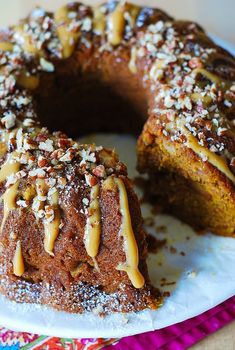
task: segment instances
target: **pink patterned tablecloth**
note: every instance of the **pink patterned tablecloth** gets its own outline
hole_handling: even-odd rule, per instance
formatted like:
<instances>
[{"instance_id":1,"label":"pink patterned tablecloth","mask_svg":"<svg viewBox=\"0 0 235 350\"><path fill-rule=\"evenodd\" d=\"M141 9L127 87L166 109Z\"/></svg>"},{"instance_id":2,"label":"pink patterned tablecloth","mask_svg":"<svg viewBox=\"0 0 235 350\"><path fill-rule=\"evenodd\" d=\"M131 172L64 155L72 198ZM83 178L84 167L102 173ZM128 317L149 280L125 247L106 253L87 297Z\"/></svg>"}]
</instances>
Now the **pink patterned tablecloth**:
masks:
<instances>
[{"instance_id":1,"label":"pink patterned tablecloth","mask_svg":"<svg viewBox=\"0 0 235 350\"><path fill-rule=\"evenodd\" d=\"M97 350L101 349L106 350L144 350L148 349L161 350L183 350L188 348L208 335L218 330L228 323L235 319L235 296L225 302L214 308L194 318L160 330L137 335L120 339L68 339L43 336L33 334L14 332L0 326L0 349L9 350L27 349L42 350L55 350L59 349L78 350Z\"/></svg>"}]
</instances>

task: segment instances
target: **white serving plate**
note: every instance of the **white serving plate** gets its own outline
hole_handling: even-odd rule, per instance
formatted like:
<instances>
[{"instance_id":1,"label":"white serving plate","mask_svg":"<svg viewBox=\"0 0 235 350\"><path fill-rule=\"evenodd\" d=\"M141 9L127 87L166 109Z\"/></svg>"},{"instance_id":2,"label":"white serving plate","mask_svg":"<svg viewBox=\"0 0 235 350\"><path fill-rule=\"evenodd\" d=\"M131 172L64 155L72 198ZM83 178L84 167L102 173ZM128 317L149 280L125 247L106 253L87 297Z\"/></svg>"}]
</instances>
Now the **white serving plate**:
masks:
<instances>
[{"instance_id":1,"label":"white serving plate","mask_svg":"<svg viewBox=\"0 0 235 350\"><path fill-rule=\"evenodd\" d=\"M55 311L47 307L31 304L17 304L0 295L0 325L14 330L68 338L112 337L117 338L162 328L191 318L219 304L235 294L235 239L215 236L208 233L202 236L197 235L189 226L172 217L164 215L158 215L153 218L158 229L162 226L166 226L166 232L158 232L158 238L167 238L167 246L176 248L177 253L173 254L165 245L157 254L149 254L148 265L151 279L154 285L160 286L162 278L166 278L167 282L175 282L176 283L160 288L164 291L171 291L170 297L165 299L163 306L155 311L146 310L141 312L128 314L112 314L102 319L91 313L78 315ZM108 135L99 135L86 137L86 142L94 142L110 147L115 147L120 155L120 159L128 165L130 178L138 175L135 169L136 158L135 151L135 139L130 136ZM143 203L142 208L143 217L147 218L152 215L150 205ZM147 231L155 234L155 228L146 227ZM179 253L185 252L184 256ZM137 193L141 190L137 188Z\"/></svg>"}]
</instances>

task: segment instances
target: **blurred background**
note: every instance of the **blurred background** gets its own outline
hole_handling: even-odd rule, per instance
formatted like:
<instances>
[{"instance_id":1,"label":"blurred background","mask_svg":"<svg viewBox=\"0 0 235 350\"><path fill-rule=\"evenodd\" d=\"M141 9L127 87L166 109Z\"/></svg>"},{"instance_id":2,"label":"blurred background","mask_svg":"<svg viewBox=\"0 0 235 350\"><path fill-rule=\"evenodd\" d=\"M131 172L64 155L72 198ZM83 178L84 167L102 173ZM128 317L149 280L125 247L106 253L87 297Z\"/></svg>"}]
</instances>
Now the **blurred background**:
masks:
<instances>
[{"instance_id":1,"label":"blurred background","mask_svg":"<svg viewBox=\"0 0 235 350\"><path fill-rule=\"evenodd\" d=\"M133 0L132 2L143 5L150 5L154 7L159 7L167 11L174 16L181 19L190 19L198 22L211 33L231 43L235 46L235 0L154 0ZM17 19L25 16L29 10L37 5L43 6L45 8L50 9L54 9L67 2L65 0L0 0L0 26L16 22ZM97 4L103 1L92 0L83 2L91 4Z\"/></svg>"}]
</instances>

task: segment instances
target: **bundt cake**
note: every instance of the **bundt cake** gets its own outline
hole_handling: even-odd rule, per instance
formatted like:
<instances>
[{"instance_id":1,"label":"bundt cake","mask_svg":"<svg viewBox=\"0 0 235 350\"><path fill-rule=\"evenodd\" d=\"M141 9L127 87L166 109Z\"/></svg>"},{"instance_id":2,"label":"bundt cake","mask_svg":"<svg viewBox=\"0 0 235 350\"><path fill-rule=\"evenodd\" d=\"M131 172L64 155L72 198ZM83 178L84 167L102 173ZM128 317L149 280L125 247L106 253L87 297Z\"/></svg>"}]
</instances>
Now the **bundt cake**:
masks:
<instances>
[{"instance_id":1,"label":"bundt cake","mask_svg":"<svg viewBox=\"0 0 235 350\"><path fill-rule=\"evenodd\" d=\"M235 224L235 194L234 190L235 142L233 125L235 88L233 84L235 69L234 58L214 44L197 24L173 20L160 10L132 5L125 2L110 1L95 8L72 2L52 14L38 8L17 25L0 32L0 58L1 160L0 181L1 185L0 280L0 292L15 301L40 303L71 312L91 311L101 313L118 311L127 312L157 307L161 300L157 291L150 286L146 264L146 246L139 204L124 166L113 151L93 145L80 144L65 135L77 136L88 131L109 130L127 131L137 133L145 125L137 143L139 171L148 173L152 191L166 208L194 226L212 230L216 233L233 235Z\"/></svg>"}]
</instances>

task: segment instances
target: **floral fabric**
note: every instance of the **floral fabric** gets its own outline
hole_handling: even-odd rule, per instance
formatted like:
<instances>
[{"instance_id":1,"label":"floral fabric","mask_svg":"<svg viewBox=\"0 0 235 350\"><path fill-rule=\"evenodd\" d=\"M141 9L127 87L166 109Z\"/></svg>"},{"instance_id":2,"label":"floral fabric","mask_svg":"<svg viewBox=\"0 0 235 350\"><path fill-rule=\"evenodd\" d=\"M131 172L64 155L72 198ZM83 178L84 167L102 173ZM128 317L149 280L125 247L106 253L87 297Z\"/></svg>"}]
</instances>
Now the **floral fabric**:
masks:
<instances>
[{"instance_id":1,"label":"floral fabric","mask_svg":"<svg viewBox=\"0 0 235 350\"><path fill-rule=\"evenodd\" d=\"M58 350L62 349L69 350L134 350L144 350L148 349L169 350L185 350L200 340L221 328L228 323L235 320L235 296L225 302L210 310L198 316L191 319L163 329L120 339L103 339L99 338L79 339L69 339L53 337L43 336L22 332L16 332L0 327L0 349L5 350L25 350L29 349L38 350Z\"/></svg>"}]
</instances>

